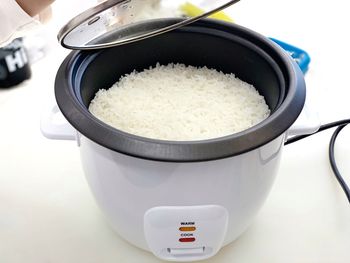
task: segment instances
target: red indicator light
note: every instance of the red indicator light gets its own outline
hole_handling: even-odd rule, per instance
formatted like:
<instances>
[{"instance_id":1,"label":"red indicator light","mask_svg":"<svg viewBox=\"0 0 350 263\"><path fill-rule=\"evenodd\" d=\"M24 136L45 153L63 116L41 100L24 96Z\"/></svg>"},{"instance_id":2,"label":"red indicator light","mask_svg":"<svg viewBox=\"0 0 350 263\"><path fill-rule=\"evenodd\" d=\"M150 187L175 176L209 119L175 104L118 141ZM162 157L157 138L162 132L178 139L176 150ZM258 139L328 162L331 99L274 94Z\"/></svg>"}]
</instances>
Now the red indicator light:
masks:
<instances>
[{"instance_id":1,"label":"red indicator light","mask_svg":"<svg viewBox=\"0 0 350 263\"><path fill-rule=\"evenodd\" d=\"M182 242L194 242L195 240L195 238L193 237L189 238L180 238L179 241Z\"/></svg>"}]
</instances>

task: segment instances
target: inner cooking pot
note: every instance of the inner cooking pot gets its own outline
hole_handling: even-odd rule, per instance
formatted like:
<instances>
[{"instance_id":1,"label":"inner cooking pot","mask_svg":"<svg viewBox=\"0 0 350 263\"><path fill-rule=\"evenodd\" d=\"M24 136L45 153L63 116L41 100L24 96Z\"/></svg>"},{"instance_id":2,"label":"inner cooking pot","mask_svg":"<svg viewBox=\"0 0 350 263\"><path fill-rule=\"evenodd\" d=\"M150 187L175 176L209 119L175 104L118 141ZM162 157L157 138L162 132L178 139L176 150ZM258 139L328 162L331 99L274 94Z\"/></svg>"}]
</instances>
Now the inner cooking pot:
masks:
<instances>
[{"instance_id":1,"label":"inner cooking pot","mask_svg":"<svg viewBox=\"0 0 350 263\"><path fill-rule=\"evenodd\" d=\"M141 158L162 161L185 162L214 160L237 155L254 149L269 142L285 132L294 122L303 108L305 97L305 86L302 73L288 55L269 39L243 27L223 22L206 19L161 35L133 43L96 51L74 51L65 60L58 71L55 84L56 99L59 107L65 117L77 131L98 144L117 152ZM218 138L198 141L168 141L145 138L124 132L110 126L99 120L88 111L88 107L96 92L100 89L108 89L122 76L135 70L141 71L157 63L163 64L174 63L181 63L192 66L214 68L225 73L232 73L242 80L253 85L265 99L271 111L270 117L248 129L238 133Z\"/></svg>"}]
</instances>

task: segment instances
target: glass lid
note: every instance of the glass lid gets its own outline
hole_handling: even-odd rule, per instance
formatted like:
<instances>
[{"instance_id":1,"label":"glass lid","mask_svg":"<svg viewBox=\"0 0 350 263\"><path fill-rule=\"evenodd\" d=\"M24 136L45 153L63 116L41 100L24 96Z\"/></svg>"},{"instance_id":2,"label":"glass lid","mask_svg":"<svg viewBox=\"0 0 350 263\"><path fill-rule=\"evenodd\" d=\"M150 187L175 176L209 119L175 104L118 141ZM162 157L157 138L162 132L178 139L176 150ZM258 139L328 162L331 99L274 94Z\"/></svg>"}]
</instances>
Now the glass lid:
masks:
<instances>
[{"instance_id":1,"label":"glass lid","mask_svg":"<svg viewBox=\"0 0 350 263\"><path fill-rule=\"evenodd\" d=\"M62 46L71 49L78 49L80 50L105 48L128 43L154 36L177 28L186 25L217 12L239 1L240 0L191 0L187 1L177 0L107 0L87 10L70 20L59 32L58 39ZM181 17L184 19L171 19L175 17Z\"/></svg>"}]
</instances>

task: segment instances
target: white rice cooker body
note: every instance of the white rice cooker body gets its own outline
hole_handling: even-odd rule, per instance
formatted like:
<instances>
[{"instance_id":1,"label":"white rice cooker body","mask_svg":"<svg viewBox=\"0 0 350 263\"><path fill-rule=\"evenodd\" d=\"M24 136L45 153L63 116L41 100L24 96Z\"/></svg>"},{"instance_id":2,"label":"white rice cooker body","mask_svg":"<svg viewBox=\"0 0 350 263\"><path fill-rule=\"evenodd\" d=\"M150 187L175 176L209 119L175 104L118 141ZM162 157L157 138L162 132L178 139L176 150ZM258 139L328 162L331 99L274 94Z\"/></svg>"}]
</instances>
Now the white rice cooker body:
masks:
<instances>
[{"instance_id":1,"label":"white rice cooker body","mask_svg":"<svg viewBox=\"0 0 350 263\"><path fill-rule=\"evenodd\" d=\"M132 157L113 151L101 146L81 135L79 137L82 164L89 185L98 204L117 233L129 242L143 249L148 250L164 260L186 261L199 260L211 257L223 246L233 241L248 227L267 197L278 170L285 134L254 150L233 157L210 161L181 163L177 162L162 162ZM180 231L181 226L185 231Z\"/></svg>"}]
</instances>

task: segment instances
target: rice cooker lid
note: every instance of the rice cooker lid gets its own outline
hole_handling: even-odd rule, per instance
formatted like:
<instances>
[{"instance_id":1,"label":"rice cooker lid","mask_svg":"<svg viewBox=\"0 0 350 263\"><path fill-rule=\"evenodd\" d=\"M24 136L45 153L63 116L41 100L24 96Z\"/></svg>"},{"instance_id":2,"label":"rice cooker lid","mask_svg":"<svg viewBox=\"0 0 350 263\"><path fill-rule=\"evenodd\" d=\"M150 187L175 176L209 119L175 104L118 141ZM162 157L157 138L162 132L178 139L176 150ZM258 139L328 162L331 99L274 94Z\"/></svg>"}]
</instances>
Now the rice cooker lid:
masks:
<instances>
[{"instance_id":1,"label":"rice cooker lid","mask_svg":"<svg viewBox=\"0 0 350 263\"><path fill-rule=\"evenodd\" d=\"M164 33L189 24L223 9L239 1L240 0L192 0L191 2L202 6L209 5L209 11L197 15L192 17L185 17L181 20L170 19L177 15L174 10L179 10L179 1L169 0L107 0L87 10L70 20L58 33L58 40L63 47L71 49L86 50L106 48L129 43L137 41ZM162 8L165 12L155 12L156 8Z\"/></svg>"}]
</instances>

